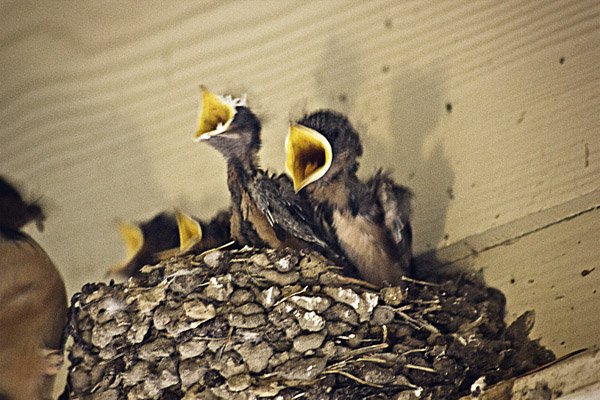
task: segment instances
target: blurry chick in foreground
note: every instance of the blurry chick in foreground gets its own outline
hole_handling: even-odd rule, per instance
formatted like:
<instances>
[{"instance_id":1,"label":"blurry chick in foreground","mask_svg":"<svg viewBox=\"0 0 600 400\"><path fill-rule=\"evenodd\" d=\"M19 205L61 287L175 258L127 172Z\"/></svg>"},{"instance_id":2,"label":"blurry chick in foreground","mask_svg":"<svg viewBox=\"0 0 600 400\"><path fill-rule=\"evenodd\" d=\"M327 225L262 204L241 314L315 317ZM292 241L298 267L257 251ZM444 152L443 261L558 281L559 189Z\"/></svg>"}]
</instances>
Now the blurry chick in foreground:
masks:
<instances>
[{"instance_id":1,"label":"blurry chick in foreground","mask_svg":"<svg viewBox=\"0 0 600 400\"><path fill-rule=\"evenodd\" d=\"M63 332L67 319L67 299L63 281L58 271L44 250L29 236L20 230L24 225L34 220L40 228L45 216L39 204L25 202L19 192L5 179L0 176L0 375L0 397L16 400L33 400L50 398L54 379L63 359Z\"/></svg>"},{"instance_id":2,"label":"blurry chick in foreground","mask_svg":"<svg viewBox=\"0 0 600 400\"><path fill-rule=\"evenodd\" d=\"M204 222L179 210L174 213L163 212L156 215L149 220L139 223L132 223L119 221L118 226L119 232L125 244L127 254L125 259L110 270L109 274L126 278L135 275L145 265L152 264L164 259L191 251L203 251L220 246L230 241L229 226L230 212L225 210L220 211L208 222Z\"/></svg>"},{"instance_id":3,"label":"blurry chick in foreground","mask_svg":"<svg viewBox=\"0 0 600 400\"><path fill-rule=\"evenodd\" d=\"M311 206L295 193L288 177L284 175L273 176L258 167L258 155L261 145L261 124L258 118L246 105L245 99L218 96L202 86L202 97L198 127L195 137L195 141L204 141L222 154L227 161L227 182L232 201L231 236L238 244L259 247L267 246L273 248L289 247L299 249L312 249L320 252L333 261L339 261L340 257L333 244L327 238L327 233L316 223Z\"/></svg>"},{"instance_id":4,"label":"blurry chick in foreground","mask_svg":"<svg viewBox=\"0 0 600 400\"><path fill-rule=\"evenodd\" d=\"M402 281L402 276L409 274L412 257L412 233L409 218L411 210L411 192L405 187L398 185L386 174L379 171L366 182L362 182L357 178L358 159L362 154L362 146L358 134L344 115L328 110L323 110L307 115L291 126L286 141L286 170L294 182L294 188L308 198L318 210L322 218L333 227L337 239L345 254L355 266L363 279L380 286L386 284L399 285Z\"/></svg>"}]
</instances>

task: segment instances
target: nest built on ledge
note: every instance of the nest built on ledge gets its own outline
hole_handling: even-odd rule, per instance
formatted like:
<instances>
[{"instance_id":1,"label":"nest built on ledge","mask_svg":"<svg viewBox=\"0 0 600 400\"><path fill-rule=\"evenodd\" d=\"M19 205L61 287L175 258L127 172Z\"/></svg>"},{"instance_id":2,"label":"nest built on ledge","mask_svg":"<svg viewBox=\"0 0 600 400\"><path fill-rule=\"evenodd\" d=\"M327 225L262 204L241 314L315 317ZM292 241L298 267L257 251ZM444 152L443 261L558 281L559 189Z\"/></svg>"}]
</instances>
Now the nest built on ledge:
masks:
<instances>
[{"instance_id":1,"label":"nest built on ledge","mask_svg":"<svg viewBox=\"0 0 600 400\"><path fill-rule=\"evenodd\" d=\"M290 250L246 249L232 251L216 250L202 254L177 257L142 269L140 276L121 284L89 284L73 297L69 332L73 342L69 355L70 363L67 391L72 399L358 399L455 399L470 392L472 385L483 377L490 384L518 375L553 360L554 354L527 338L533 323L533 313L525 313L508 328L505 323L505 299L502 293L486 286L475 276L438 277L426 282L407 279L405 287L374 288L370 284L339 275L339 269L317 254Z\"/></svg>"}]
</instances>

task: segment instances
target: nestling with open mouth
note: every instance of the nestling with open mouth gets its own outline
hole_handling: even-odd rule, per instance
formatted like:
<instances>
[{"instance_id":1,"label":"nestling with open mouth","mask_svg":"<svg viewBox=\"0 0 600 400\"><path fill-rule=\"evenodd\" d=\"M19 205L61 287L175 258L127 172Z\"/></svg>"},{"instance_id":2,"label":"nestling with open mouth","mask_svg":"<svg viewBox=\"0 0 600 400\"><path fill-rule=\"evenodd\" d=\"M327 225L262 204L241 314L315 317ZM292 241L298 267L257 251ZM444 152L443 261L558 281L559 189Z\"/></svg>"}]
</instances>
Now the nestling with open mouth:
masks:
<instances>
[{"instance_id":1,"label":"nestling with open mouth","mask_svg":"<svg viewBox=\"0 0 600 400\"><path fill-rule=\"evenodd\" d=\"M358 159L362 154L362 145L358 134L344 115L333 111L321 110L308 115L291 125L286 141L286 171L293 181L295 190L307 198L318 211L321 218L331 224L337 239L346 256L355 266L363 279L380 286L387 284L397 285L402 283L402 277L409 274L412 257L412 233L409 219L411 210L411 193L408 188L398 185L385 173L378 171L365 183L357 178Z\"/></svg>"},{"instance_id":2,"label":"nestling with open mouth","mask_svg":"<svg viewBox=\"0 0 600 400\"><path fill-rule=\"evenodd\" d=\"M218 212L210 221L206 222L191 216L176 208L175 213L161 212L148 220L138 223L134 223L123 221L118 221L118 229L126 249L126 258L111 269L108 274L125 278L136 275L144 265L151 264L170 257L186 253L191 250L202 251L220 246L230 241L229 226L230 212L225 210Z\"/></svg>"},{"instance_id":3,"label":"nestling with open mouth","mask_svg":"<svg viewBox=\"0 0 600 400\"><path fill-rule=\"evenodd\" d=\"M323 231L314 218L313 210L305 200L295 194L291 181L284 175L272 176L258 167L258 154L261 144L261 123L254 113L247 107L245 99L237 99L215 95L203 86L198 128L195 137L195 141L204 141L219 151L227 159L227 181L232 201L232 211L230 226L232 239L240 244L258 247L268 246L273 248L288 247L299 249L312 249L343 265L341 257L334 244L328 237L330 233Z\"/></svg>"}]
</instances>

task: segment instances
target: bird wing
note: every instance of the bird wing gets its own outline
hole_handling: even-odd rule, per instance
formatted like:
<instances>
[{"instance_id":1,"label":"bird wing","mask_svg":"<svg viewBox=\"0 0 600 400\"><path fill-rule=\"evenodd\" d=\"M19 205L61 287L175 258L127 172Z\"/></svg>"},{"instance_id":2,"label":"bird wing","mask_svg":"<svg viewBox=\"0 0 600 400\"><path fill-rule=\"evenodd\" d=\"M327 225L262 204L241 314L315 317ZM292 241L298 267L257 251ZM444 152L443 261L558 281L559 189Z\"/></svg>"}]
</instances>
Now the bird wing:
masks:
<instances>
[{"instance_id":1,"label":"bird wing","mask_svg":"<svg viewBox=\"0 0 600 400\"><path fill-rule=\"evenodd\" d=\"M374 197L374 199L381 207L384 223L395 246L398 256L412 258L412 229L410 223L412 192L406 187L396 184L390 176L380 170L375 173L367 182L367 186Z\"/></svg>"},{"instance_id":2,"label":"bird wing","mask_svg":"<svg viewBox=\"0 0 600 400\"><path fill-rule=\"evenodd\" d=\"M270 177L263 173L259 173L253 180L249 188L249 193L259 209L265 216L280 238L287 234L306 242L310 243L326 248L327 244L316 234L314 226L312 209L303 199L294 192L291 181L285 175L281 175L274 177Z\"/></svg>"}]
</instances>

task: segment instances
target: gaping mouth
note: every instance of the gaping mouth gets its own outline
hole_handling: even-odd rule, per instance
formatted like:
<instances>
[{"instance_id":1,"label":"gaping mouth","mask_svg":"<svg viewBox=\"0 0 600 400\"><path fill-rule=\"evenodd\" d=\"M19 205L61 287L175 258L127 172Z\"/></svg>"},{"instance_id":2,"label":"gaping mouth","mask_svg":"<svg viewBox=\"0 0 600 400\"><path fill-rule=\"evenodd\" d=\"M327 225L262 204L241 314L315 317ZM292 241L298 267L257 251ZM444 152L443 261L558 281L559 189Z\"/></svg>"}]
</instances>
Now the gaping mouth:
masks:
<instances>
[{"instance_id":1,"label":"gaping mouth","mask_svg":"<svg viewBox=\"0 0 600 400\"><path fill-rule=\"evenodd\" d=\"M144 236L142 230L138 225L122 221L118 221L118 229L126 248L126 257L124 261L118 264L111 269L110 274L121 275L127 275L129 271L131 261L140 253L144 244Z\"/></svg>"},{"instance_id":2,"label":"gaping mouth","mask_svg":"<svg viewBox=\"0 0 600 400\"><path fill-rule=\"evenodd\" d=\"M198 221L178 209L175 210L180 240L180 251L185 252L191 249L202 240L202 229Z\"/></svg>"},{"instance_id":3,"label":"gaping mouth","mask_svg":"<svg viewBox=\"0 0 600 400\"><path fill-rule=\"evenodd\" d=\"M195 141L207 140L214 136L226 131L231 124L236 113L236 107L241 106L245 106L246 102L245 97L239 98L233 98L230 96L219 96L209 91L203 84L201 87L201 100L198 124L198 127L194 137Z\"/></svg>"},{"instance_id":4,"label":"gaping mouth","mask_svg":"<svg viewBox=\"0 0 600 400\"><path fill-rule=\"evenodd\" d=\"M295 124L290 127L285 146L286 148L286 172L293 179L294 189L297 192L309 184L319 179L324 176L331 166L333 155L331 145L327 139L319 132L299 124Z\"/></svg>"}]
</instances>

